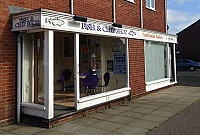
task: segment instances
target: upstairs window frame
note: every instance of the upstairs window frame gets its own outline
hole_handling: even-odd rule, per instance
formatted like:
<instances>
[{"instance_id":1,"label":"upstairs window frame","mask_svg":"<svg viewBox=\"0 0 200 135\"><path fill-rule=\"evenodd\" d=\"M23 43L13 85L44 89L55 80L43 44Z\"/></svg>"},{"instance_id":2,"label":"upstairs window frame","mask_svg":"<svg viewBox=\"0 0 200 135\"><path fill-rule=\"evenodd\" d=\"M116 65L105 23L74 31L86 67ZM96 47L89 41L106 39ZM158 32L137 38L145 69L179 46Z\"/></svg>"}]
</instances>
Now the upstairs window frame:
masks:
<instances>
[{"instance_id":1,"label":"upstairs window frame","mask_svg":"<svg viewBox=\"0 0 200 135\"><path fill-rule=\"evenodd\" d=\"M135 3L135 0L124 0L131 3Z\"/></svg>"},{"instance_id":2,"label":"upstairs window frame","mask_svg":"<svg viewBox=\"0 0 200 135\"><path fill-rule=\"evenodd\" d=\"M150 9L155 11L155 0L146 0L146 8Z\"/></svg>"}]
</instances>

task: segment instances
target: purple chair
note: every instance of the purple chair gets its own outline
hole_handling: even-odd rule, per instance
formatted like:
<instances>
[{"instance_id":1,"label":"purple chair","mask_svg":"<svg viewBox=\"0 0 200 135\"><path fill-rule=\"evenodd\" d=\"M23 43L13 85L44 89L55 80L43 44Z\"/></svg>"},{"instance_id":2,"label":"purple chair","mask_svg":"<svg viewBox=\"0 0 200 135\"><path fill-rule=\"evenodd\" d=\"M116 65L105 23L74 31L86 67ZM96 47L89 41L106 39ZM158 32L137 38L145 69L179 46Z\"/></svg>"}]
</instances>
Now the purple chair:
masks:
<instances>
[{"instance_id":1,"label":"purple chair","mask_svg":"<svg viewBox=\"0 0 200 135\"><path fill-rule=\"evenodd\" d=\"M80 78L81 82L82 80L81 92L84 96L85 94L84 88L85 90L84 86L85 82L85 78ZM79 76L87 76L92 74L89 72L82 72L84 73L80 73Z\"/></svg>"},{"instance_id":2,"label":"purple chair","mask_svg":"<svg viewBox=\"0 0 200 135\"><path fill-rule=\"evenodd\" d=\"M106 88L108 91L108 86L110 78L110 73L108 72L107 71L104 75L104 80L105 84L103 85L99 85L96 87L104 88L102 89ZM103 91L102 90L102 92L103 92Z\"/></svg>"},{"instance_id":3,"label":"purple chair","mask_svg":"<svg viewBox=\"0 0 200 135\"><path fill-rule=\"evenodd\" d=\"M83 86L86 91L87 96L88 94L88 90L91 89L94 91L94 94L98 93L98 89L97 85L99 81L99 79L97 75L87 75L84 81L83 82Z\"/></svg>"},{"instance_id":4,"label":"purple chair","mask_svg":"<svg viewBox=\"0 0 200 135\"><path fill-rule=\"evenodd\" d=\"M65 86L65 81L66 81L70 79L70 76L71 76L71 71L69 70L70 72L68 72L68 70L64 70L62 74L60 74L60 77L62 82L62 90L63 90L63 101L65 99L65 91L66 89L73 89L74 87L72 84L71 86ZM65 73L64 71L66 71ZM66 74L67 76L65 76ZM67 72L68 72L68 73Z\"/></svg>"}]
</instances>

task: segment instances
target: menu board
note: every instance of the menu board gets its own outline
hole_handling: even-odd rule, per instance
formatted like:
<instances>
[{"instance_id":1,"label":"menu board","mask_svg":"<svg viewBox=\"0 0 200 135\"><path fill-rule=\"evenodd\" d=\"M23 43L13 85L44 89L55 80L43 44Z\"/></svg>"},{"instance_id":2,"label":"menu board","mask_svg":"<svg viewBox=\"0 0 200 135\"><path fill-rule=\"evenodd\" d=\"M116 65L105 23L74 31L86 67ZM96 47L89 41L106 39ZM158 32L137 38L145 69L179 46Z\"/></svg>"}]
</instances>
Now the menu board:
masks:
<instances>
[{"instance_id":1,"label":"menu board","mask_svg":"<svg viewBox=\"0 0 200 135\"><path fill-rule=\"evenodd\" d=\"M114 74L126 74L126 54L122 53L115 53L114 56L114 66L113 71L114 69Z\"/></svg>"}]
</instances>

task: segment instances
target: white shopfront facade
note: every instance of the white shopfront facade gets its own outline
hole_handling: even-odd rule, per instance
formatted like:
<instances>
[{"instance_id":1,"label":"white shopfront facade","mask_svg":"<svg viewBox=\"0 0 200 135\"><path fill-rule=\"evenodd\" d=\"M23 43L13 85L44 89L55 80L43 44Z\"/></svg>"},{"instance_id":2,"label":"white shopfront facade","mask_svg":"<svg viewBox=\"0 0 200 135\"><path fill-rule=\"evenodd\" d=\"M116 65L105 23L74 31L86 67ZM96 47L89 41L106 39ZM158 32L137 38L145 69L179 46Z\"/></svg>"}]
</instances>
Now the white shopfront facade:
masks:
<instances>
[{"instance_id":1,"label":"white shopfront facade","mask_svg":"<svg viewBox=\"0 0 200 135\"><path fill-rule=\"evenodd\" d=\"M123 28L113 27L111 22L107 22L93 19L87 18L87 22L76 21L73 19L74 15L67 14L43 9L30 11L12 15L12 31L21 31L22 38L19 37L18 46L18 69L23 69L18 71L18 114L22 113L40 117L47 119L52 119L55 115L54 109L55 99L55 89L59 89L59 82L55 82L59 79L59 73L65 68L60 68L61 64L67 66L72 70L71 82L74 86L74 107L76 110L80 110L127 96L130 94L129 77L129 60L128 39L143 39L146 45L154 46L148 42L165 44L165 72L165 76L160 78L150 79L146 77L146 92L176 83L175 49L175 45L177 42L177 37L172 35L146 30L129 26L123 26ZM108 71L111 72L111 79L109 91L103 91L95 94L84 96L81 95L81 86L80 73L84 71L88 70L88 61L84 58L85 56L89 57L93 51L98 54L97 63L99 63L100 79L103 85L103 74ZM113 62L118 58L114 56L120 56L124 63L123 68L118 74L114 66L112 68ZM72 56L59 56L66 48L62 48L62 44L73 44L73 49L65 54L63 55L74 55ZM166 66L173 62L173 68ZM171 78L171 70L173 70L173 82ZM115 44L109 47L108 46L109 44ZM54 66L60 62L59 66ZM147 73L149 69L145 67ZM35 93L36 86L37 84L37 90ZM145 47L146 51L149 47ZM40 86L43 89L40 91ZM151 59L149 63L153 60Z\"/></svg>"}]
</instances>

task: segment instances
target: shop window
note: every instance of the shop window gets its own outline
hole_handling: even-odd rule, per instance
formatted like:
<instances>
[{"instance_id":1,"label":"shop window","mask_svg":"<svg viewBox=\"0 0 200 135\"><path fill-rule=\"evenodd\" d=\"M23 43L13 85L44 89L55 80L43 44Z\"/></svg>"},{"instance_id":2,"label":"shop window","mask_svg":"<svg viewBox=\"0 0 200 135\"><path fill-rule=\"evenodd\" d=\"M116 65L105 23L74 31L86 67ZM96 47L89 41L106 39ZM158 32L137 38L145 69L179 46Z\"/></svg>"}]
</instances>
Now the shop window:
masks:
<instances>
[{"instance_id":1,"label":"shop window","mask_svg":"<svg viewBox=\"0 0 200 135\"><path fill-rule=\"evenodd\" d=\"M155 0L146 0L146 7L152 9L156 10L155 9Z\"/></svg>"},{"instance_id":2,"label":"shop window","mask_svg":"<svg viewBox=\"0 0 200 135\"><path fill-rule=\"evenodd\" d=\"M42 31L41 33L29 34L25 34L25 39L23 47L23 64L22 62L23 68L22 75L23 80L22 82L23 98L23 102L31 103L35 103L42 104L44 103L44 56L44 41L43 43L44 36L43 38L44 33Z\"/></svg>"},{"instance_id":3,"label":"shop window","mask_svg":"<svg viewBox=\"0 0 200 135\"><path fill-rule=\"evenodd\" d=\"M167 52L166 45L165 43L151 42L145 42L145 60L146 78L146 82L149 82L161 79L167 78Z\"/></svg>"},{"instance_id":4,"label":"shop window","mask_svg":"<svg viewBox=\"0 0 200 135\"><path fill-rule=\"evenodd\" d=\"M107 38L103 37L93 36L80 35L80 79L81 77L80 85L82 93L81 97L110 91L126 87L126 60L125 43L125 39L117 38ZM92 80L88 80L92 82L84 82L85 77L89 75L93 75L98 76ZM94 83L94 87L89 88L89 86L84 86L88 84L86 83Z\"/></svg>"}]
</instances>

